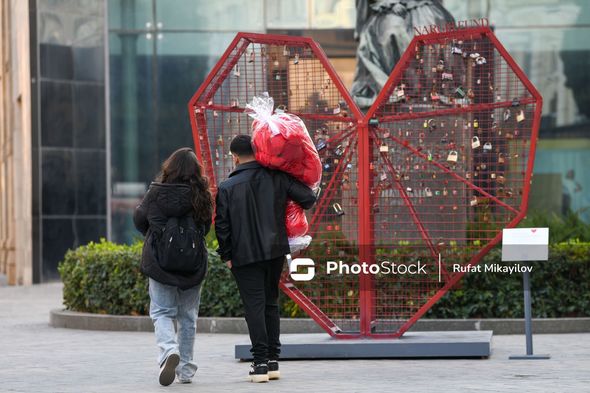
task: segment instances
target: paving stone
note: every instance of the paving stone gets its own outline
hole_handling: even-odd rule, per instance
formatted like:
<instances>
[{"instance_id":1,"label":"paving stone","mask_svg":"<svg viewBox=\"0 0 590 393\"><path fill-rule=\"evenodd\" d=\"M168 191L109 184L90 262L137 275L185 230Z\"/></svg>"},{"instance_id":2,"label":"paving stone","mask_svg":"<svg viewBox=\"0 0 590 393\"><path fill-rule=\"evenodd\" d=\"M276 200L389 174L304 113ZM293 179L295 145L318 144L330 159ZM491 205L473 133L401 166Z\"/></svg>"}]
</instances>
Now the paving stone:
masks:
<instances>
[{"instance_id":1,"label":"paving stone","mask_svg":"<svg viewBox=\"0 0 590 393\"><path fill-rule=\"evenodd\" d=\"M419 392L502 392L507 391L530 392L590 392L590 334L535 335L534 340L535 352L552 354L551 360L520 361L508 360L508 355L524 353L524 336L494 336L492 343L492 355L489 359L383 360L310 361L286 361L281 364L283 379L262 385L245 382L248 366L233 359L234 345L244 341L245 335L223 334L198 334L195 349L199 370L192 385L173 384L170 389L179 392L310 392L389 392L396 391ZM61 306L61 284L45 284L29 287L0 287L0 392L163 392L157 381L156 346L153 334L145 332L124 332L90 331L55 328L48 326L49 310Z\"/></svg>"}]
</instances>

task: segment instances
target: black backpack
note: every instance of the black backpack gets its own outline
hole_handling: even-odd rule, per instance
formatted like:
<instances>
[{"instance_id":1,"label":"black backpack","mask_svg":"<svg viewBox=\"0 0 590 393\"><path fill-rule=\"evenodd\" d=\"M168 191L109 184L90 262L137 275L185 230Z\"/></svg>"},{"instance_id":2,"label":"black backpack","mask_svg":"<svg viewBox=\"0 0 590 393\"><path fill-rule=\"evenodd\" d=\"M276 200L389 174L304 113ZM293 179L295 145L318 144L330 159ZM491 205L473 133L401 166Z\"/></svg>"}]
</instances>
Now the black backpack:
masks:
<instances>
[{"instance_id":1,"label":"black backpack","mask_svg":"<svg viewBox=\"0 0 590 393\"><path fill-rule=\"evenodd\" d=\"M187 215L182 217L170 217L165 226L160 231L158 238L155 242L156 252L158 263L163 270L173 273L184 275L193 275L200 272L204 278L207 268L207 251L205 243L205 229L204 225L197 225L192 215Z\"/></svg>"}]
</instances>

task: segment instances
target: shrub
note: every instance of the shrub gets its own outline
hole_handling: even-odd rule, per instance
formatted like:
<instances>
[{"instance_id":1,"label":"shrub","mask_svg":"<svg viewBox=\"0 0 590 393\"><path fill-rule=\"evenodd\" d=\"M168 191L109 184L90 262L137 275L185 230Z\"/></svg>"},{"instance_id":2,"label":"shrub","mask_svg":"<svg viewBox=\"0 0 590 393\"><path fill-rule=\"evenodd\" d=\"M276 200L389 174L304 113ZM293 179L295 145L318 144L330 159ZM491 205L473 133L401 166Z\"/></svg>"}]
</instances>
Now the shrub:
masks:
<instances>
[{"instance_id":1,"label":"shrub","mask_svg":"<svg viewBox=\"0 0 590 393\"><path fill-rule=\"evenodd\" d=\"M148 279L139 272L142 243L138 242L130 246L115 244L102 240L98 243L93 243L68 251L58 268L64 284L63 294L65 306L70 310L121 315L147 315L149 310ZM534 317L557 317L590 316L590 243L573 241L555 244L550 247L550 261L536 263L531 278ZM523 310L521 274L510 275L499 273L472 273L466 275L456 288L447 293L425 316L432 318L505 318L522 317ZM204 283L201 300L200 315L226 317L243 315L239 294L231 274L213 251L217 247L215 238L208 235L209 261L209 271ZM301 309L287 297L281 295L281 315L288 317L306 317ZM495 249L483 259L484 264L500 262L500 251Z\"/></svg>"},{"instance_id":2,"label":"shrub","mask_svg":"<svg viewBox=\"0 0 590 393\"><path fill-rule=\"evenodd\" d=\"M63 291L64 304L71 310L95 313L103 313L119 315L140 315L147 314L149 302L147 281L139 270L139 264L142 244L138 242L130 246L111 243L103 239L98 243L90 243L67 252L63 261L59 264L58 269L64 284Z\"/></svg>"},{"instance_id":3,"label":"shrub","mask_svg":"<svg viewBox=\"0 0 590 393\"><path fill-rule=\"evenodd\" d=\"M243 316L243 309L236 283L230 271L215 253L210 248L209 255L209 269L201 293L201 302L199 311L199 315L204 316Z\"/></svg>"},{"instance_id":4,"label":"shrub","mask_svg":"<svg viewBox=\"0 0 590 393\"><path fill-rule=\"evenodd\" d=\"M563 215L557 215L556 213L534 212L530 213L519 225L519 227L549 227L550 243L559 243L568 241L574 239L584 242L590 242L590 224L583 221L577 213L570 211Z\"/></svg>"},{"instance_id":5,"label":"shrub","mask_svg":"<svg viewBox=\"0 0 590 393\"><path fill-rule=\"evenodd\" d=\"M100 243L92 243L67 252L64 259L59 265L58 270L64 283L63 296L65 308L75 311L119 315L149 315L148 279L139 271L142 243L137 242L130 246L111 243L101 238ZM216 249L216 241L208 236L209 258L209 270L203 285L200 310L201 316L242 316L242 307L237 288L230 272L211 249Z\"/></svg>"},{"instance_id":6,"label":"shrub","mask_svg":"<svg viewBox=\"0 0 590 393\"><path fill-rule=\"evenodd\" d=\"M570 241L550 245L549 260L544 262L534 262L531 277L532 312L534 317L590 317L590 243ZM488 273L467 273L457 287L446 294L425 316L431 318L522 318L524 314L522 278L522 274ZM499 249L494 249L483 259L482 264L501 263L501 253Z\"/></svg>"}]
</instances>

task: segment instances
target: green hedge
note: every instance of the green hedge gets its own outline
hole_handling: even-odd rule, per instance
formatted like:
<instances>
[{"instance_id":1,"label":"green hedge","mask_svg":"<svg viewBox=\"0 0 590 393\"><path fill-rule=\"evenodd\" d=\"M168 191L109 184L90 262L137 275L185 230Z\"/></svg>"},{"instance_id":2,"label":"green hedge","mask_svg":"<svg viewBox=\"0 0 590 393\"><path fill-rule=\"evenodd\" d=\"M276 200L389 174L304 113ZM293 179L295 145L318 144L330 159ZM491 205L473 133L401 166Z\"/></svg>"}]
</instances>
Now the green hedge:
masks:
<instances>
[{"instance_id":1,"label":"green hedge","mask_svg":"<svg viewBox=\"0 0 590 393\"><path fill-rule=\"evenodd\" d=\"M64 305L70 310L95 313L119 315L149 315L148 279L139 271L142 242L137 242L131 246L114 244L103 239L98 243L92 243L67 252L64 259L59 265L58 270L64 285L63 293ZM202 293L200 316L242 316L241 304L235 283L230 272L215 253L209 250L209 270Z\"/></svg>"},{"instance_id":2,"label":"green hedge","mask_svg":"<svg viewBox=\"0 0 590 393\"><path fill-rule=\"evenodd\" d=\"M58 268L64 285L63 293L65 306L70 310L121 315L146 315L150 309L146 278L139 271L141 242L129 246L114 244L103 240L99 243L93 243L68 251ZM550 261L536 264L532 274L533 312L536 317L573 317L590 316L590 243L571 242L551 245ZM457 288L445 295L425 316L434 318L508 318L523 316L521 275L517 274L473 273L466 275ZM209 272L204 284L200 312L201 316L242 316L241 301L234 281L229 271L214 253L210 251ZM304 313L287 297L281 296L282 315L293 317L305 317ZM494 250L484 258L483 263L497 263L500 259L499 250ZM211 250L216 249L216 240L209 238L208 243Z\"/></svg>"},{"instance_id":3,"label":"green hedge","mask_svg":"<svg viewBox=\"0 0 590 393\"><path fill-rule=\"evenodd\" d=\"M531 278L532 311L534 317L590 317L590 243L573 241L550 245L549 261L533 263ZM448 293L426 314L426 318L520 318L524 315L523 304L522 274L494 273L467 273L457 287ZM494 249L483 259L482 264L502 263L500 249Z\"/></svg>"},{"instance_id":4,"label":"green hedge","mask_svg":"<svg viewBox=\"0 0 590 393\"><path fill-rule=\"evenodd\" d=\"M69 310L97 313L103 313L119 315L144 315L149 313L148 281L139 270L139 265L142 244L138 242L130 246L107 242L103 239L100 243L92 243L67 252L63 261L59 264L58 269L64 284L63 289L64 303Z\"/></svg>"}]
</instances>

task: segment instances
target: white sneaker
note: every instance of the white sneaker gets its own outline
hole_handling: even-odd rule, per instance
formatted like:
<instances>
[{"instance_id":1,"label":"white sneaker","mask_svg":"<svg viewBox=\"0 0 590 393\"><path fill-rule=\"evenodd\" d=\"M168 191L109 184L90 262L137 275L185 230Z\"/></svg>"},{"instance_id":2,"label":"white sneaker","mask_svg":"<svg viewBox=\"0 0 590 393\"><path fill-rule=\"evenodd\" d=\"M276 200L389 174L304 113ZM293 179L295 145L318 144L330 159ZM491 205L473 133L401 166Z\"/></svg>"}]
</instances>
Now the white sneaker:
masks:
<instances>
[{"instance_id":1,"label":"white sneaker","mask_svg":"<svg viewBox=\"0 0 590 393\"><path fill-rule=\"evenodd\" d=\"M264 382L269 382L268 370L268 366L266 363L256 364L253 362L250 369L249 376L251 382L259 383Z\"/></svg>"},{"instance_id":2,"label":"white sneaker","mask_svg":"<svg viewBox=\"0 0 590 393\"><path fill-rule=\"evenodd\" d=\"M160 369L159 379L159 383L163 386L167 386L173 383L176 377L175 370L178 365L180 361L179 354L171 353L165 360L162 365Z\"/></svg>"}]
</instances>

